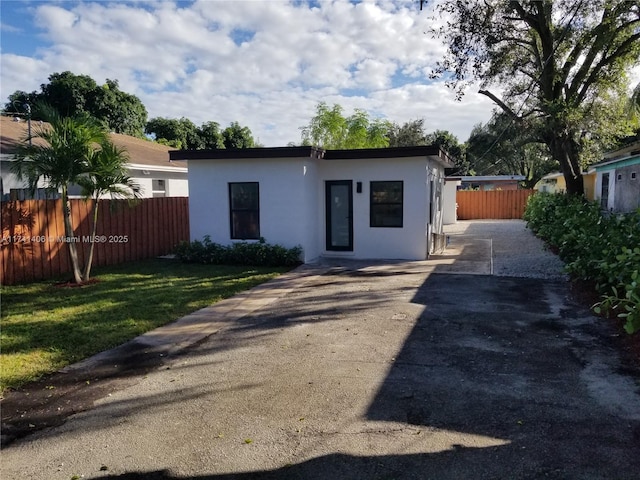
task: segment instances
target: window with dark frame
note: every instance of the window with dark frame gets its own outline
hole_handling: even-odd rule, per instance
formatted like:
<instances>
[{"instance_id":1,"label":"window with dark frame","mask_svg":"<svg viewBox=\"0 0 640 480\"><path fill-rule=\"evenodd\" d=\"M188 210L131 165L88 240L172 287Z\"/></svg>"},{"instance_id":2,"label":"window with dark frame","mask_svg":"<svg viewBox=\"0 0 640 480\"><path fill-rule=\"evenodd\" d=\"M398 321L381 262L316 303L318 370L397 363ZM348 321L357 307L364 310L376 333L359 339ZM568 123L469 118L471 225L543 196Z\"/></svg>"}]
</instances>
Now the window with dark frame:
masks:
<instances>
[{"instance_id":1,"label":"window with dark frame","mask_svg":"<svg viewBox=\"0 0 640 480\"><path fill-rule=\"evenodd\" d=\"M399 228L403 227L403 181L372 181L370 184L370 227L382 227Z\"/></svg>"},{"instance_id":2,"label":"window with dark frame","mask_svg":"<svg viewBox=\"0 0 640 480\"><path fill-rule=\"evenodd\" d=\"M166 181L163 179L152 179L152 197L156 198L161 197L165 197L166 195Z\"/></svg>"},{"instance_id":3,"label":"window with dark frame","mask_svg":"<svg viewBox=\"0 0 640 480\"><path fill-rule=\"evenodd\" d=\"M259 186L258 182L247 182L243 183L229 183L230 228L231 234L231 239L247 240L260 238L259 215Z\"/></svg>"}]
</instances>

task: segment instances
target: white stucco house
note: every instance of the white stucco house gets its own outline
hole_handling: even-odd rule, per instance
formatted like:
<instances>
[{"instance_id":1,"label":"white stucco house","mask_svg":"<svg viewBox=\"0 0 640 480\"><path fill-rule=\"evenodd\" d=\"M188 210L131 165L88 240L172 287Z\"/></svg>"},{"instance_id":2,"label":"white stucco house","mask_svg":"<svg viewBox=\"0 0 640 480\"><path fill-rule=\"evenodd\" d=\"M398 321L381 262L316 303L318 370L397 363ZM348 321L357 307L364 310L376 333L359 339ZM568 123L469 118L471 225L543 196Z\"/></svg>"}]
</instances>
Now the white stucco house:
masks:
<instances>
[{"instance_id":1,"label":"white stucco house","mask_svg":"<svg viewBox=\"0 0 640 480\"><path fill-rule=\"evenodd\" d=\"M236 241L254 241L264 238L269 244L280 244L289 248L299 245L303 248L303 262L310 262L322 257L342 256L359 259L397 259L420 260L444 245L442 204L445 167L453 166L446 154L435 146L350 150L325 150L307 147L257 148L237 150L170 151L171 161L188 161L190 205L190 235L192 240L199 240L208 234L213 242L226 245Z\"/></svg>"},{"instance_id":2,"label":"white stucco house","mask_svg":"<svg viewBox=\"0 0 640 480\"><path fill-rule=\"evenodd\" d=\"M126 150L130 160L127 165L128 175L141 186L141 194L142 198L159 197L185 197L189 194L188 189L187 166L186 162L169 162L168 153L171 148L151 141L120 134L110 133L110 139L115 145ZM26 187L26 182L19 180L11 170L11 165L14 159L14 151L19 142L26 138L28 129L27 124L24 120L17 121L12 117L0 116L0 199L5 200L17 200L49 198L58 198L58 193L46 190L47 185L42 180L38 186L38 190L32 194ZM73 185L70 189L70 197L80 196L80 188ZM32 129L40 127L37 122L33 122Z\"/></svg>"}]
</instances>

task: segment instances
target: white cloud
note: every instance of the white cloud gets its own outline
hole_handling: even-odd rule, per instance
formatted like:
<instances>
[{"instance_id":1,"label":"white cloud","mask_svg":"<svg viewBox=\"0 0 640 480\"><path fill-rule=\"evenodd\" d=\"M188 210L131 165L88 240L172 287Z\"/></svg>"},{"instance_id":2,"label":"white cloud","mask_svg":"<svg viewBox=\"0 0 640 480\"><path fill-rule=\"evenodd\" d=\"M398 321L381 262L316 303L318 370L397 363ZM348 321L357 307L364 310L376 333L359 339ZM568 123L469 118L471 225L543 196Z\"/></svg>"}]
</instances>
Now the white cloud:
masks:
<instances>
[{"instance_id":1,"label":"white cloud","mask_svg":"<svg viewBox=\"0 0 640 480\"><path fill-rule=\"evenodd\" d=\"M77 74L88 74L100 84L107 78L119 80L121 89L139 96L149 111L150 116L187 117L197 124L213 120L226 127L233 120L249 126L266 146L275 146L300 141L299 127L307 123L319 101L342 104L348 114L357 107L401 123L416 118L425 118L429 129L449 129L464 141L474 124L489 119L491 102L470 94L460 103L453 101L454 95L440 83L429 81L425 75L442 55L443 47L425 33L429 12L419 12L415 2L369 1L354 3L345 0L323 1L314 6L280 1L200 1L187 5L170 3L117 3L43 4L34 9L36 23L44 32L48 45L42 47L34 58L2 54L2 97L6 97L15 90L36 90L51 73L69 70Z\"/></svg>"},{"instance_id":2,"label":"white cloud","mask_svg":"<svg viewBox=\"0 0 640 480\"><path fill-rule=\"evenodd\" d=\"M1 74L2 98L4 102L9 95L18 90L29 92L39 89L41 83L45 83L47 78L50 73L48 63L41 60L31 58L12 54L2 54L1 65Z\"/></svg>"}]
</instances>

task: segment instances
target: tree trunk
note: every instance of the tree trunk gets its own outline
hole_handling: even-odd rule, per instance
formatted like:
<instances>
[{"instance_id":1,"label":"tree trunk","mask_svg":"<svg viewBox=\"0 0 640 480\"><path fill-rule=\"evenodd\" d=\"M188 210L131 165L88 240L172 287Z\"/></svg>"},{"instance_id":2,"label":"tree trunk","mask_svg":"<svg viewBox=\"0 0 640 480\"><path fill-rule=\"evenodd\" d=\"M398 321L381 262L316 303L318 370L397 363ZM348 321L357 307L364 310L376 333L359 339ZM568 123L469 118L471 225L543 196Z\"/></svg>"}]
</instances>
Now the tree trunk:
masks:
<instances>
[{"instance_id":1,"label":"tree trunk","mask_svg":"<svg viewBox=\"0 0 640 480\"><path fill-rule=\"evenodd\" d=\"M69 250L73 273L75 282L79 284L82 280L78 257L76 241L71 221L71 207L66 186L62 186L63 216L65 231L65 237Z\"/></svg>"},{"instance_id":2,"label":"tree trunk","mask_svg":"<svg viewBox=\"0 0 640 480\"><path fill-rule=\"evenodd\" d=\"M92 210L92 228L90 244L89 251L86 262L82 278L83 281L88 281L90 277L90 273L92 265L97 227L98 212L99 200L94 198L94 202Z\"/></svg>"},{"instance_id":3,"label":"tree trunk","mask_svg":"<svg viewBox=\"0 0 640 480\"><path fill-rule=\"evenodd\" d=\"M584 195L584 185L577 152L573 141L566 136L553 132L549 142L549 146L554 159L559 162L566 184L566 193L570 195Z\"/></svg>"}]
</instances>

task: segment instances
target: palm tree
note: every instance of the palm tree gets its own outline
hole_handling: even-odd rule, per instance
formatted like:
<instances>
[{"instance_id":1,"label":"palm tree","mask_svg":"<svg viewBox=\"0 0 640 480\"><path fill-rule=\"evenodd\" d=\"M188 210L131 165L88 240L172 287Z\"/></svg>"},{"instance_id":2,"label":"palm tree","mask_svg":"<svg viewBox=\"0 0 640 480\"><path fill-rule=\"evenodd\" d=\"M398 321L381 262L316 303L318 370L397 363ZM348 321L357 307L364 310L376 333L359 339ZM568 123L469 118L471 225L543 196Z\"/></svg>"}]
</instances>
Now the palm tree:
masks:
<instances>
[{"instance_id":1,"label":"palm tree","mask_svg":"<svg viewBox=\"0 0 640 480\"><path fill-rule=\"evenodd\" d=\"M92 217L92 232L89 253L82 274L82 281L88 281L92 265L97 226L99 203L99 199L104 196L109 196L113 198L123 198L130 199L139 198L141 193L140 185L136 183L127 174L126 164L129 158L125 150L116 146L110 140L106 140L101 143L99 150L95 150L92 155L88 158L86 174L77 180L82 189L82 195L86 198L93 198Z\"/></svg>"},{"instance_id":2,"label":"palm tree","mask_svg":"<svg viewBox=\"0 0 640 480\"><path fill-rule=\"evenodd\" d=\"M74 236L71 220L71 207L68 195L69 184L77 183L88 170L88 163L95 151L95 145L106 141L108 137L107 132L96 120L86 116L63 117L52 107L45 105L37 105L42 119L49 123L36 127L30 137L23 140L17 149L12 169L19 179L26 180L30 189L35 192L39 180L43 178L51 189L59 190L62 196L65 237L71 240ZM67 241L75 283L82 282L76 243L72 241Z\"/></svg>"}]
</instances>

